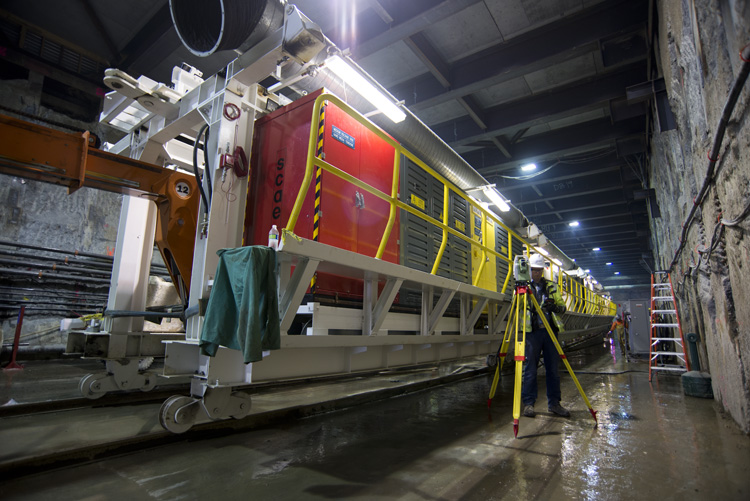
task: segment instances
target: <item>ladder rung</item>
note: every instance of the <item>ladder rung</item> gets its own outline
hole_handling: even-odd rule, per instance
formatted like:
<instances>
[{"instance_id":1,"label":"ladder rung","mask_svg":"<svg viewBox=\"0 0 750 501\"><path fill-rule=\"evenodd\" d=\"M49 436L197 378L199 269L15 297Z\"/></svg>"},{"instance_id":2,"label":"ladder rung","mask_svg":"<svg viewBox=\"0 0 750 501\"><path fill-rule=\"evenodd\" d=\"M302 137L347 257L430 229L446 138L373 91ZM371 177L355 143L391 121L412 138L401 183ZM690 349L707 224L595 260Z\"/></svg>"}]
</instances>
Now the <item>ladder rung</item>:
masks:
<instances>
[{"instance_id":1,"label":"ladder rung","mask_svg":"<svg viewBox=\"0 0 750 501\"><path fill-rule=\"evenodd\" d=\"M682 340L679 338L672 338L656 337L652 337L651 339L652 343L654 341L660 341L675 342L681 344L682 344Z\"/></svg>"},{"instance_id":2,"label":"ladder rung","mask_svg":"<svg viewBox=\"0 0 750 501\"><path fill-rule=\"evenodd\" d=\"M652 310L652 314L675 314L676 312L676 310Z\"/></svg>"},{"instance_id":3,"label":"ladder rung","mask_svg":"<svg viewBox=\"0 0 750 501\"><path fill-rule=\"evenodd\" d=\"M652 298L655 301L672 301L675 299L671 296L656 296Z\"/></svg>"},{"instance_id":4,"label":"ladder rung","mask_svg":"<svg viewBox=\"0 0 750 501\"><path fill-rule=\"evenodd\" d=\"M675 356L684 357L684 353L680 352L655 351L651 351L652 355L655 355L651 358L653 359L657 356Z\"/></svg>"},{"instance_id":5,"label":"ladder rung","mask_svg":"<svg viewBox=\"0 0 750 501\"><path fill-rule=\"evenodd\" d=\"M675 328L679 327L679 324L675 323L665 323L661 324L651 324L651 326L652 328L657 327L670 327Z\"/></svg>"},{"instance_id":6,"label":"ladder rung","mask_svg":"<svg viewBox=\"0 0 750 501\"><path fill-rule=\"evenodd\" d=\"M650 370L656 370L673 371L686 372L687 370L686 368L682 367L665 367L653 366L655 367L650 367Z\"/></svg>"},{"instance_id":7,"label":"ladder rung","mask_svg":"<svg viewBox=\"0 0 750 501\"><path fill-rule=\"evenodd\" d=\"M661 290L667 290L672 288L667 284L654 284L653 287L654 289Z\"/></svg>"}]
</instances>

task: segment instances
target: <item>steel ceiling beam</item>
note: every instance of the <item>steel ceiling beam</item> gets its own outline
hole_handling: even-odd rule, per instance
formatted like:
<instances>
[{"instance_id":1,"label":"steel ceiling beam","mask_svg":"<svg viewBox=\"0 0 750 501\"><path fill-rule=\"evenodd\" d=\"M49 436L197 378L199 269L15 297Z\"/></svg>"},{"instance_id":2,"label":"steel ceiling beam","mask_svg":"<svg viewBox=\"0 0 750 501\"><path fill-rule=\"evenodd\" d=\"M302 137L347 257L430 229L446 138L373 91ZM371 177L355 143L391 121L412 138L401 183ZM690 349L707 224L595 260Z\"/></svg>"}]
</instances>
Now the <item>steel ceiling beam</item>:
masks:
<instances>
[{"instance_id":1,"label":"steel ceiling beam","mask_svg":"<svg viewBox=\"0 0 750 501\"><path fill-rule=\"evenodd\" d=\"M430 126L432 130L453 148L469 145L477 141L488 140L495 136L508 133L520 126L529 127L578 114L590 108L607 107L610 100L625 96L627 86L642 81L645 68L644 62L629 66L619 71L590 78L585 82L546 92L542 94L485 109L484 114L486 125L485 129L479 128L468 116Z\"/></svg>"},{"instance_id":2,"label":"steel ceiling beam","mask_svg":"<svg viewBox=\"0 0 750 501\"><path fill-rule=\"evenodd\" d=\"M647 2L643 0L626 0L617 2L603 2L581 12L529 32L465 58L451 65L451 86L449 91L428 76L423 75L394 86L388 90L415 111L432 107L496 84L509 81L531 72L547 68L553 65L599 49L600 40L612 34L644 29L647 19ZM402 35L401 39L411 36L414 32ZM361 57L363 53L358 52L357 56Z\"/></svg>"},{"instance_id":3,"label":"steel ceiling beam","mask_svg":"<svg viewBox=\"0 0 750 501\"><path fill-rule=\"evenodd\" d=\"M437 81L446 88L450 87L449 74L449 67L431 44L423 34L418 33L404 40L407 45L428 68ZM458 102L464 107L473 126L483 130L487 129L485 114L484 110L475 101L471 96L466 96L458 99ZM509 153L500 145L498 145L499 149L510 159Z\"/></svg>"},{"instance_id":4,"label":"steel ceiling beam","mask_svg":"<svg viewBox=\"0 0 750 501\"><path fill-rule=\"evenodd\" d=\"M571 198L615 191L621 191L624 187L621 185L613 185L591 190L577 191L563 195L553 196L540 196L540 198L536 200L520 201L521 202L516 201L512 202L518 207L526 205L535 204L542 202L549 202L557 200L561 200Z\"/></svg>"},{"instance_id":5,"label":"steel ceiling beam","mask_svg":"<svg viewBox=\"0 0 750 501\"><path fill-rule=\"evenodd\" d=\"M463 153L462 157L484 176L490 175L498 169L509 164L518 165L524 161L528 161L566 155L569 151L586 147L591 148L613 143L624 136L636 136L640 137L645 135L643 118L638 117L614 124L607 118L596 120L533 136L508 148L515 160L508 160L493 150L485 149Z\"/></svg>"},{"instance_id":6,"label":"steel ceiling beam","mask_svg":"<svg viewBox=\"0 0 750 501\"><path fill-rule=\"evenodd\" d=\"M353 50L353 54L356 59L361 59L391 45L414 35L428 28L432 25L456 14L482 0L443 0L433 7L423 11L408 19L400 20L405 17L391 8L388 13L394 20L394 26L385 25L372 36L359 42L358 46ZM335 41L336 32L328 37ZM402 2L405 4L410 2Z\"/></svg>"}]
</instances>

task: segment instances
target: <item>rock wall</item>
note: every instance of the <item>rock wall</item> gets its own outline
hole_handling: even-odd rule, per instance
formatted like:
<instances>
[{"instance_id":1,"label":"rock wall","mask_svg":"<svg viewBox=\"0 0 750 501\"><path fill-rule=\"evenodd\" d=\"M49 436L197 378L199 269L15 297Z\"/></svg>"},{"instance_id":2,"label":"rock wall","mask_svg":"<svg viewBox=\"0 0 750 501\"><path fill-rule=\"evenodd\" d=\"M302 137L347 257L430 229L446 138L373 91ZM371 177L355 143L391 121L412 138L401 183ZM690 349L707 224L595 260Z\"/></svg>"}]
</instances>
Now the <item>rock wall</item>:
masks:
<instances>
[{"instance_id":1,"label":"rock wall","mask_svg":"<svg viewBox=\"0 0 750 501\"><path fill-rule=\"evenodd\" d=\"M114 255L123 195L83 187L69 195L66 187L0 174L0 241L68 251L108 256ZM104 128L97 122L82 122L41 106L39 79L32 74L29 80L12 80L0 81L0 113L65 131L89 130L105 141L115 142L119 137L115 131ZM72 315L52 315L47 312L28 309L23 321L20 340L19 358L52 358L60 356L66 348L67 332L60 331L61 319ZM1 275L0 282L0 306L6 306L7 288L79 293L95 292L104 295L105 301L109 288L108 276L105 284L88 281L83 285L72 280L39 279L35 277L9 279L10 275ZM18 309L0 308L0 358L4 362L9 358L17 323ZM172 283L151 276L148 291L147 306L179 304L179 299ZM150 331L180 332L185 328L179 319L166 319L160 324L146 322L144 329ZM30 261L43 256L64 259L66 255L34 250L23 250ZM154 251L152 265L165 266L158 251Z\"/></svg>"},{"instance_id":2,"label":"rock wall","mask_svg":"<svg viewBox=\"0 0 750 501\"><path fill-rule=\"evenodd\" d=\"M750 203L750 83L745 84L727 125L720 156L709 188L688 228L684 246L678 254L683 226L706 179L709 166L708 154L713 146L727 99L743 65L739 53L750 41L750 0L662 0L657 3L658 17L658 38L654 48L666 84L671 108L677 123L676 130L661 132L657 123L652 139L650 184L655 188L662 218L652 219L652 232L657 268L671 270L684 332L696 332L700 335L699 350L702 371L710 372L715 398L745 432L750 432L750 279L747 274L750 269L750 217L732 224L733 220L744 217Z\"/></svg>"}]
</instances>

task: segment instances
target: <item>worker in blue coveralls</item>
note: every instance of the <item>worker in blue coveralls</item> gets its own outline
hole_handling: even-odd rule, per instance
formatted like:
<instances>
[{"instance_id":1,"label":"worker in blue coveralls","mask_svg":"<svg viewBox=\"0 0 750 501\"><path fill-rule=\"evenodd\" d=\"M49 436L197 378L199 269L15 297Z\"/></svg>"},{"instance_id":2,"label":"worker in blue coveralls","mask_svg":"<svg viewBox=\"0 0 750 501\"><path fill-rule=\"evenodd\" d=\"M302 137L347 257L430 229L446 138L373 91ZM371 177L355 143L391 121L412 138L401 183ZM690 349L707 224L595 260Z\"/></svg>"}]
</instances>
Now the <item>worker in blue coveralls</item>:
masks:
<instances>
[{"instance_id":1,"label":"worker in blue coveralls","mask_svg":"<svg viewBox=\"0 0 750 501\"><path fill-rule=\"evenodd\" d=\"M523 374L522 391L523 415L527 417L534 417L536 413L534 407L538 392L537 373L539 359L542 354L546 375L548 410L557 415L564 417L569 417L571 413L560 404L561 396L560 380L558 369L560 358L554 343L532 303L529 300L526 315L526 326L527 330L525 346L525 359ZM543 255L535 254L530 257L529 262L531 281L530 288L543 311L555 335L559 331L562 324L558 316L566 312L566 307L555 283L543 277L546 264Z\"/></svg>"}]
</instances>

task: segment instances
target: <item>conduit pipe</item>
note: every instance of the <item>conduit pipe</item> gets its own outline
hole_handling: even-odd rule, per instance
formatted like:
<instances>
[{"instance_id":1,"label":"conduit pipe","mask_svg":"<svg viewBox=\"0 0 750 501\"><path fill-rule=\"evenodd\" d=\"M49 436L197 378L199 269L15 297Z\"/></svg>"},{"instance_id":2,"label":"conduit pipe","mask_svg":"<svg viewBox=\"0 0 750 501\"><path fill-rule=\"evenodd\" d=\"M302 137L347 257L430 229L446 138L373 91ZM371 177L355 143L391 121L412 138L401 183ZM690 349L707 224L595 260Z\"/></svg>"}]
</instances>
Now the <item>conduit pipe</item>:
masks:
<instances>
[{"instance_id":1,"label":"conduit pipe","mask_svg":"<svg viewBox=\"0 0 750 501\"><path fill-rule=\"evenodd\" d=\"M683 225L680 240L680 244L669 267L669 271L672 271L676 264L680 254L686 243L688 231L697 210L701 205L711 183L713 178L727 124L730 118L740 94L750 72L750 44L744 47L740 52L740 58L742 61L742 66L730 92L717 128L712 150L709 154L709 164L703 184L698 194L693 201L693 205Z\"/></svg>"}]
</instances>

